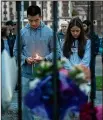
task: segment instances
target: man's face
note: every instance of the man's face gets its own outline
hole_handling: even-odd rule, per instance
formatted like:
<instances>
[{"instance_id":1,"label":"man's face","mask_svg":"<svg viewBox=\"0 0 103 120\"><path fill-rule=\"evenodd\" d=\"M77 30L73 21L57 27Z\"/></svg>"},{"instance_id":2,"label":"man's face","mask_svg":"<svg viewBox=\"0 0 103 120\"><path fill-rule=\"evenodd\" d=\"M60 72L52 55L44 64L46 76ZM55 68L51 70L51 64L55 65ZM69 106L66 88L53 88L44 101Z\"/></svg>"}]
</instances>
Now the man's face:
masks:
<instances>
[{"instance_id":1,"label":"man's face","mask_svg":"<svg viewBox=\"0 0 103 120\"><path fill-rule=\"evenodd\" d=\"M7 25L7 27L11 32L13 28L13 26L11 25Z\"/></svg>"},{"instance_id":2,"label":"man's face","mask_svg":"<svg viewBox=\"0 0 103 120\"><path fill-rule=\"evenodd\" d=\"M40 25L41 17L42 16L38 15L32 16L28 15L27 18L28 16L28 20L31 27L35 29Z\"/></svg>"},{"instance_id":3,"label":"man's face","mask_svg":"<svg viewBox=\"0 0 103 120\"><path fill-rule=\"evenodd\" d=\"M63 23L61 25L61 29L63 33L66 33L68 25L69 24Z\"/></svg>"},{"instance_id":4,"label":"man's face","mask_svg":"<svg viewBox=\"0 0 103 120\"><path fill-rule=\"evenodd\" d=\"M9 36L10 32L10 29L7 27L6 35Z\"/></svg>"},{"instance_id":5,"label":"man's face","mask_svg":"<svg viewBox=\"0 0 103 120\"><path fill-rule=\"evenodd\" d=\"M88 27L87 26L87 25L83 23L84 32L85 31L86 31Z\"/></svg>"}]
</instances>

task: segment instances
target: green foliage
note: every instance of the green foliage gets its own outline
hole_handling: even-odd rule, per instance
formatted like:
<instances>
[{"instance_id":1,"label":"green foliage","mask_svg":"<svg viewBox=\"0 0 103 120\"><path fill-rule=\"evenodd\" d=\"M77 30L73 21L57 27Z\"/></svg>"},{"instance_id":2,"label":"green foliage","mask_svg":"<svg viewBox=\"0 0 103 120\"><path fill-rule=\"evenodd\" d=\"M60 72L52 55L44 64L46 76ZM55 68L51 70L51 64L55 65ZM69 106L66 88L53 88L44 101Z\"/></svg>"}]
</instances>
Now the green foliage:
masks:
<instances>
[{"instance_id":1,"label":"green foliage","mask_svg":"<svg viewBox=\"0 0 103 120\"><path fill-rule=\"evenodd\" d=\"M76 16L80 14L79 13L77 10L73 9L72 14L72 16Z\"/></svg>"},{"instance_id":2,"label":"green foliage","mask_svg":"<svg viewBox=\"0 0 103 120\"><path fill-rule=\"evenodd\" d=\"M99 90L103 90L103 87L102 89L103 85L102 86L103 82L103 76L97 76L96 79L96 89Z\"/></svg>"},{"instance_id":3,"label":"green foliage","mask_svg":"<svg viewBox=\"0 0 103 120\"><path fill-rule=\"evenodd\" d=\"M69 73L70 78L72 78L78 86L80 84L83 83L87 83L87 82L84 77L85 76L82 70L77 67L75 67L75 69L70 72Z\"/></svg>"},{"instance_id":4,"label":"green foliage","mask_svg":"<svg viewBox=\"0 0 103 120\"><path fill-rule=\"evenodd\" d=\"M63 65L64 67L65 60L57 60L57 71L63 73L65 75L66 75L73 80L74 80L77 85L80 85L82 83L87 83L87 81L85 79L85 75L83 71L82 71L80 66L76 66L70 71L69 71L65 69L64 69ZM54 67L53 63L49 61L41 61L41 63L35 65L33 69L34 71L33 72L34 78L37 78L42 79L46 77L47 76L52 75L53 71L53 67Z\"/></svg>"}]
</instances>

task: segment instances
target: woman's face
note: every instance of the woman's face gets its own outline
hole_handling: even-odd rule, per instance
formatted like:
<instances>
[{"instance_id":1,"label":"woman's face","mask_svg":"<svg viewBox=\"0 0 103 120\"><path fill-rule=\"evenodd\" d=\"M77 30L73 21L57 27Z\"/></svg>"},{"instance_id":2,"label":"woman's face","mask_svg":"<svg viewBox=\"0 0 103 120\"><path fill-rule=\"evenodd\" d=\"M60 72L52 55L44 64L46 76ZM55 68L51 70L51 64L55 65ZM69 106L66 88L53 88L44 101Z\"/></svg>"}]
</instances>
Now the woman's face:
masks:
<instances>
[{"instance_id":1,"label":"woman's face","mask_svg":"<svg viewBox=\"0 0 103 120\"><path fill-rule=\"evenodd\" d=\"M81 30L78 26L73 26L70 30L73 37L76 39L79 37Z\"/></svg>"}]
</instances>

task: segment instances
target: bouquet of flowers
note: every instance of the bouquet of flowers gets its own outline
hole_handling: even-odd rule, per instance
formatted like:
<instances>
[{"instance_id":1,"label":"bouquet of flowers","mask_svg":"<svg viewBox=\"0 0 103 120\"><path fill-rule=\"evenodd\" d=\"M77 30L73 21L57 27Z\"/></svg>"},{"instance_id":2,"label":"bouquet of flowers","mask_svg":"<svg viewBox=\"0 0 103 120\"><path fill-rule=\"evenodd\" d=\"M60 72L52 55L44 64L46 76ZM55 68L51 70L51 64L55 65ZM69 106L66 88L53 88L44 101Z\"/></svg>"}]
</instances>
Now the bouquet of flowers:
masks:
<instances>
[{"instance_id":1,"label":"bouquet of flowers","mask_svg":"<svg viewBox=\"0 0 103 120\"><path fill-rule=\"evenodd\" d=\"M102 120L103 118L103 105L94 106L93 108L91 101L90 103L87 103L82 106L80 112L80 120L94 120L92 119L98 120Z\"/></svg>"},{"instance_id":2,"label":"bouquet of flowers","mask_svg":"<svg viewBox=\"0 0 103 120\"><path fill-rule=\"evenodd\" d=\"M86 74L88 70L87 69L87 68L82 65L76 66L72 69L74 70L69 71L63 68L64 61L57 61L58 78L59 90L59 106L60 120L64 120L68 110L69 111L75 112L80 111L81 106L87 102L88 97L85 93L85 92L80 89L80 85L88 82L87 79L88 79L90 75L88 77ZM44 120L52 120L53 118L52 108L53 102L53 89L52 85L53 75L52 73L53 69L53 65L51 62L47 61L42 61L41 63L34 67L34 74L35 78L34 80L30 82L30 89L27 94L24 98L24 102L27 107L32 110L33 114L35 115L35 114L39 116L43 120L44 117Z\"/></svg>"}]
</instances>

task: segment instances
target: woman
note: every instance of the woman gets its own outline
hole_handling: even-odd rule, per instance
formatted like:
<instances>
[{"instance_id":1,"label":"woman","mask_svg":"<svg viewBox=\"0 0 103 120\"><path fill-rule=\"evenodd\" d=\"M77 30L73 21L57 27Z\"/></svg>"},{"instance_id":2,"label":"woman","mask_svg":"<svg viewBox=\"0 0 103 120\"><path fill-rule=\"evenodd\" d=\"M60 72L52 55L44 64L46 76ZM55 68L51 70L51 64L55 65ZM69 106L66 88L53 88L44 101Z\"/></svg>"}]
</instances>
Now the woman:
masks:
<instances>
[{"instance_id":1,"label":"woman","mask_svg":"<svg viewBox=\"0 0 103 120\"><path fill-rule=\"evenodd\" d=\"M70 70L76 65L84 65L84 66L89 68L91 55L91 41L87 38L85 36L84 30L82 22L79 18L75 18L71 20L67 29L66 37L65 42L63 48L63 55L66 59L66 62L64 66L66 69Z\"/></svg>"}]
</instances>

